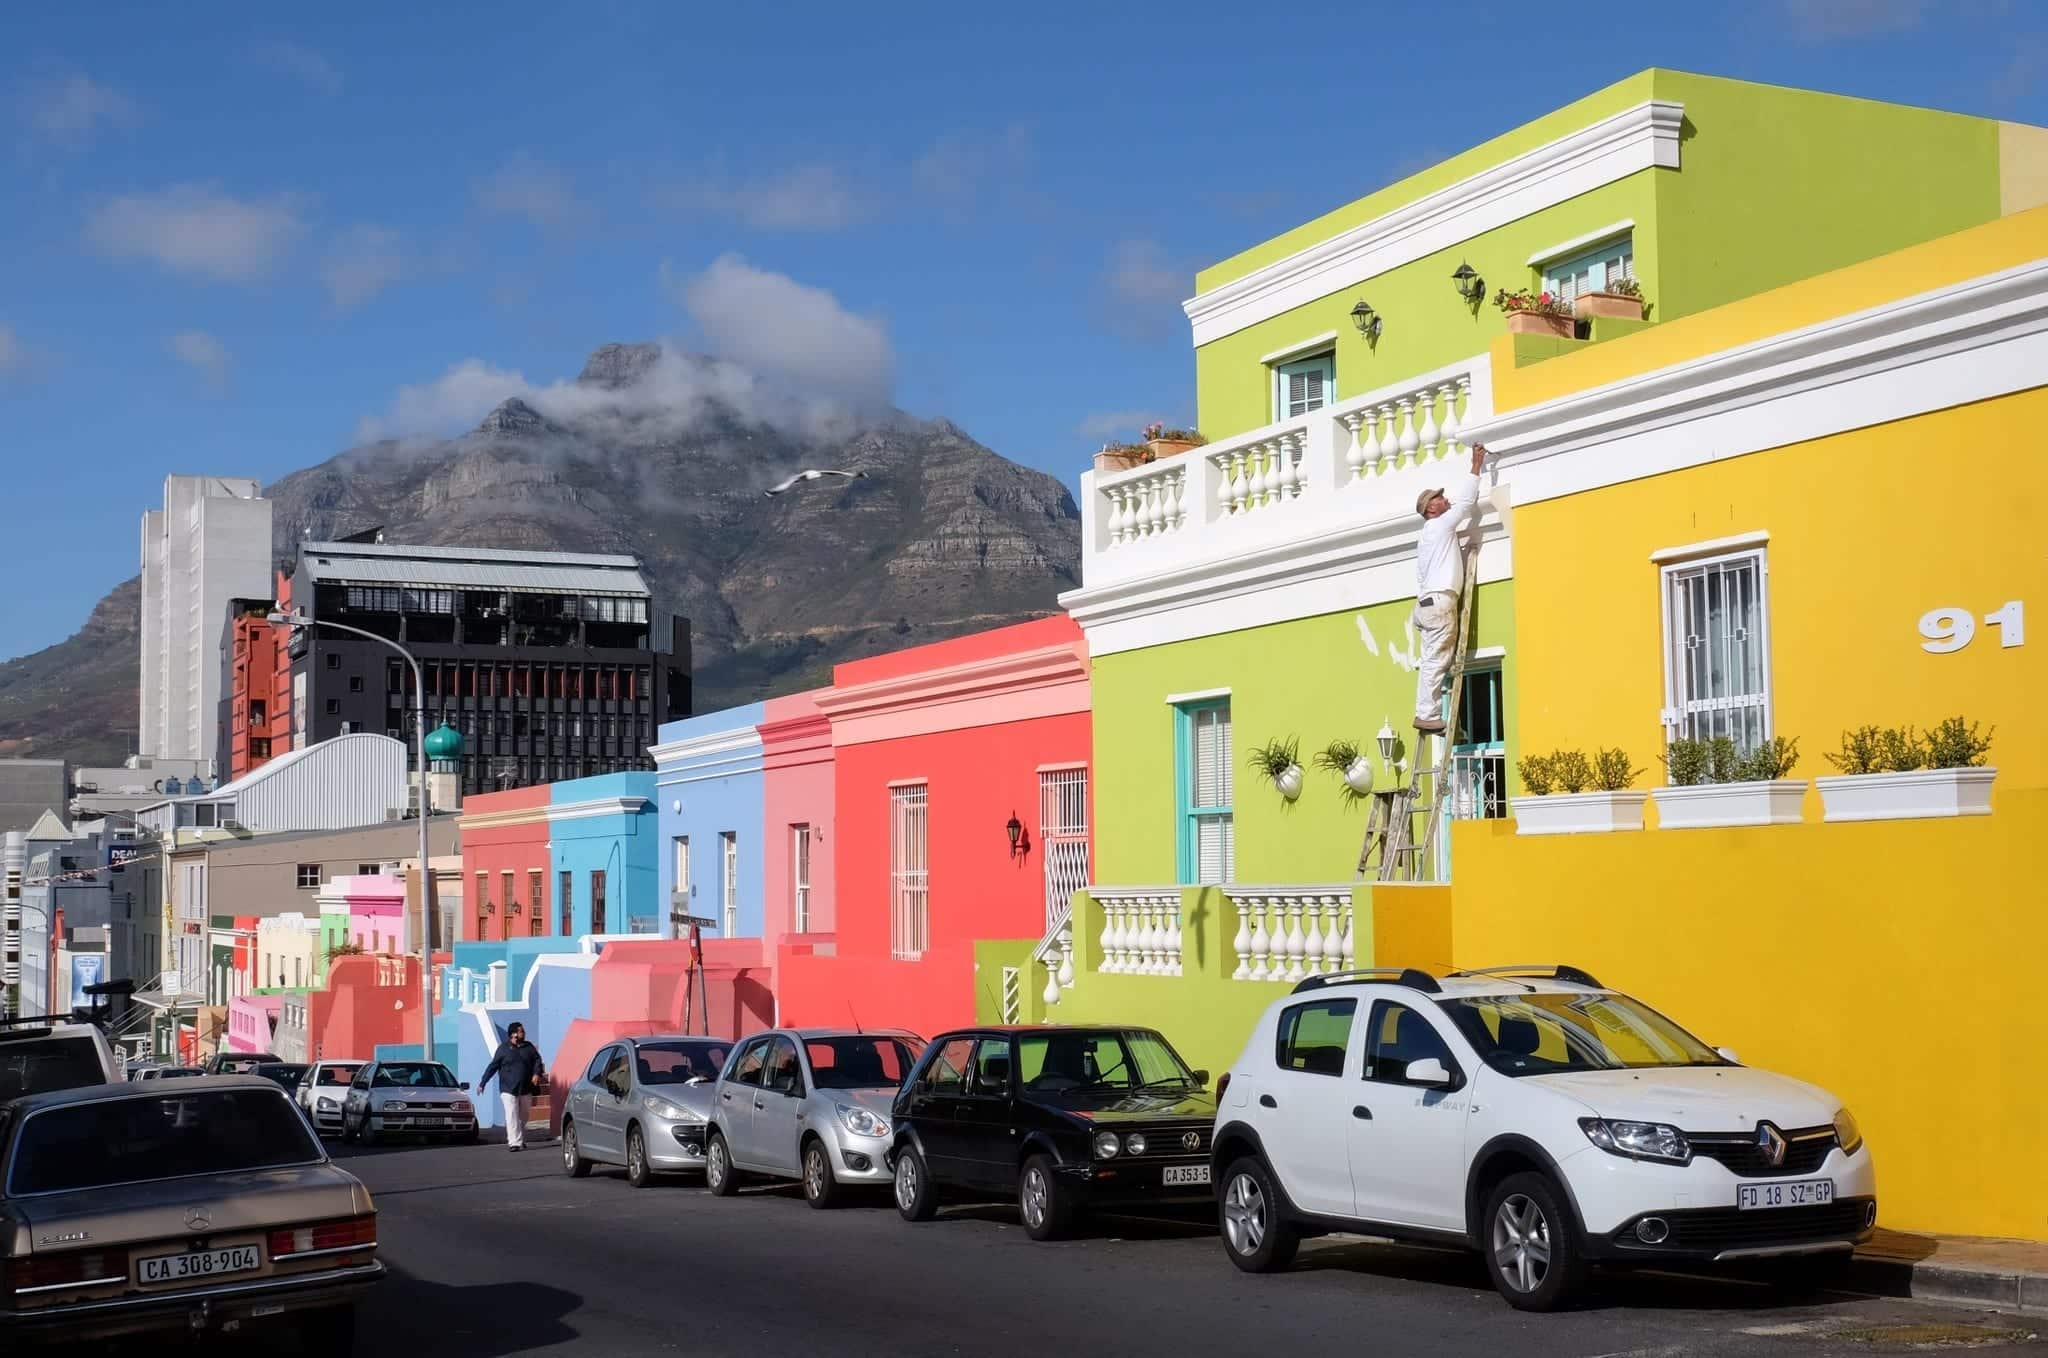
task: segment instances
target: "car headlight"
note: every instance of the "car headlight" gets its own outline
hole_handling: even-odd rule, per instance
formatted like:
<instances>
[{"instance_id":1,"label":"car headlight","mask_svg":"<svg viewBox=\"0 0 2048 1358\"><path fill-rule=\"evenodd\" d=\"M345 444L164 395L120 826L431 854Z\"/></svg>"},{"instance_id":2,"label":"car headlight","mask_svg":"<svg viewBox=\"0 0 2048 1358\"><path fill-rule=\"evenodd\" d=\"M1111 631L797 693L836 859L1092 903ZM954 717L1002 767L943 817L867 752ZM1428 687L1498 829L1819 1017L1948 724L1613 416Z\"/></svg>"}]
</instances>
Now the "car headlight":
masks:
<instances>
[{"instance_id":1,"label":"car headlight","mask_svg":"<svg viewBox=\"0 0 2048 1358\"><path fill-rule=\"evenodd\" d=\"M1107 1159L1114 1157L1120 1149L1119 1139L1115 1133L1108 1131L1104 1131L1096 1133L1092 1143L1093 1152L1096 1158Z\"/></svg>"},{"instance_id":2,"label":"car headlight","mask_svg":"<svg viewBox=\"0 0 2048 1358\"><path fill-rule=\"evenodd\" d=\"M402 1099L392 1098L385 1098L378 1101L375 1108L380 1112L402 1111L406 1106Z\"/></svg>"},{"instance_id":3,"label":"car headlight","mask_svg":"<svg viewBox=\"0 0 2048 1358\"><path fill-rule=\"evenodd\" d=\"M856 1105L836 1104L836 1110L843 1126L851 1133L871 1137L881 1137L889 1134L890 1126L888 1120L877 1115L865 1108Z\"/></svg>"},{"instance_id":4,"label":"car headlight","mask_svg":"<svg viewBox=\"0 0 2048 1358\"><path fill-rule=\"evenodd\" d=\"M645 1099L645 1106L648 1112L658 1118L669 1121L678 1121L688 1116L682 1108L660 1097L650 1096Z\"/></svg>"},{"instance_id":5,"label":"car headlight","mask_svg":"<svg viewBox=\"0 0 2048 1358\"><path fill-rule=\"evenodd\" d=\"M324 1109L338 1107L341 1101L335 1097L322 1095L317 1098L318 1106Z\"/></svg>"},{"instance_id":6,"label":"car headlight","mask_svg":"<svg viewBox=\"0 0 2048 1358\"><path fill-rule=\"evenodd\" d=\"M1842 1153L1846 1155L1852 1154L1862 1147L1863 1141L1857 1122L1846 1108L1842 1108L1834 1115L1833 1124L1837 1141Z\"/></svg>"},{"instance_id":7,"label":"car headlight","mask_svg":"<svg viewBox=\"0 0 2048 1358\"><path fill-rule=\"evenodd\" d=\"M1127 1153L1133 1156L1142 1156L1146 1151L1148 1142L1142 1134L1132 1134L1125 1138L1124 1146Z\"/></svg>"},{"instance_id":8,"label":"car headlight","mask_svg":"<svg viewBox=\"0 0 2048 1358\"><path fill-rule=\"evenodd\" d=\"M1579 1125L1593 1144L1611 1153L1630 1158L1682 1164L1689 1160L1690 1149L1683 1133L1674 1127L1664 1124L1593 1118L1582 1118Z\"/></svg>"}]
</instances>

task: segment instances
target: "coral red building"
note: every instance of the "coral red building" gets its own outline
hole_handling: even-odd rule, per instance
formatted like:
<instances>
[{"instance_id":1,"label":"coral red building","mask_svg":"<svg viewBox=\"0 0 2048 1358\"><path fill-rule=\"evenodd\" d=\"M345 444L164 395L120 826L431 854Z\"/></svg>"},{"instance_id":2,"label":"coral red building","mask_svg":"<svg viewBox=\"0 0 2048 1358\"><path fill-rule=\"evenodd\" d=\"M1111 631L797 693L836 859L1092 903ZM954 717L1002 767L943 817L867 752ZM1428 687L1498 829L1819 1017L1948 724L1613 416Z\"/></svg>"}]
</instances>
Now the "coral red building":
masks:
<instances>
[{"instance_id":1,"label":"coral red building","mask_svg":"<svg viewBox=\"0 0 2048 1358\"><path fill-rule=\"evenodd\" d=\"M499 941L554 933L553 916L547 908L551 895L549 810L552 787L545 785L469 796L464 802L462 824L463 908L455 936L462 941Z\"/></svg>"}]
</instances>

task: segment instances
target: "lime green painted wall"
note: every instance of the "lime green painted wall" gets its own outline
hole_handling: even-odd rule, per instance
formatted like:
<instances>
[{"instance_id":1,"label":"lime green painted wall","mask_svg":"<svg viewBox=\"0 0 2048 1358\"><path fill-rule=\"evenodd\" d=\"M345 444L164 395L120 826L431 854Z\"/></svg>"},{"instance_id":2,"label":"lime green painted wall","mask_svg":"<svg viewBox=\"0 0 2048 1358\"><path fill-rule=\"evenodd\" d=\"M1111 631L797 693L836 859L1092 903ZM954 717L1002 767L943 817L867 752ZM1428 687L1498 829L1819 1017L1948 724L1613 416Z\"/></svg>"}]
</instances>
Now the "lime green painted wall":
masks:
<instances>
[{"instance_id":1,"label":"lime green painted wall","mask_svg":"<svg viewBox=\"0 0 2048 1358\"><path fill-rule=\"evenodd\" d=\"M1653 70L1638 75L1202 272L1197 287L1204 291L1651 97L1685 104L1680 170L1645 170L1205 345L1195 353L1199 423L1211 439L1233 436L1273 421L1271 374L1262 356L1334 330L1338 399L1383 387L1477 353L1505 330L1490 298L1495 288L1539 283L1530 255L1625 219L1634 221L1635 267L1656 320L1673 319L1995 218L2000 212L2000 124L1989 120L1680 72ZM1455 294L1447 276L1466 260L1487 280L1488 298L1474 315ZM1377 346L1368 348L1347 314L1359 297L1371 302L1386 324Z\"/></svg>"},{"instance_id":2,"label":"lime green painted wall","mask_svg":"<svg viewBox=\"0 0 2048 1358\"><path fill-rule=\"evenodd\" d=\"M1312 767L1310 758L1333 738L1351 739L1367 750L1386 719L1412 751L1413 672L1395 663L1393 652L1411 652L1410 599L1365 608L1099 657L1092 662L1097 827L1095 880L1107 885L1154 885L1176 880L1174 726L1168 695L1224 688L1231 690L1235 766L1236 881L1264 883L1325 883L1353 878L1367 809L1344 806L1337 776ZM1299 736L1307 785L1297 803L1289 804L1246 767L1246 752L1256 744L1290 735ZM1507 646L1503 665L1507 711L1513 712L1512 582L1483 585L1474 603L1476 646ZM1377 655L1361 640L1361 619L1374 638ZM1518 737L1511 724L1507 734L1512 763Z\"/></svg>"}]
</instances>

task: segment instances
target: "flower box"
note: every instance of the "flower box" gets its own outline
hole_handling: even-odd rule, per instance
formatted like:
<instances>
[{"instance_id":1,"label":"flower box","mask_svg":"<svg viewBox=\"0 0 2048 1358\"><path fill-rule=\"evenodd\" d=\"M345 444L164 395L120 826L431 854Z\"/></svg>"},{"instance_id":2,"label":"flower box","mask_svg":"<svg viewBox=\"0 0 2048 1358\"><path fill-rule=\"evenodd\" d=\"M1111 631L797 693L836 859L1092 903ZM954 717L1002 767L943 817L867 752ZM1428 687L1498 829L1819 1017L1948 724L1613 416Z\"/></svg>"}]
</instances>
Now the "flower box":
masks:
<instances>
[{"instance_id":1,"label":"flower box","mask_svg":"<svg viewBox=\"0 0 2048 1358\"><path fill-rule=\"evenodd\" d=\"M1151 455L1151 460L1156 461L1163 458L1180 455L1202 445L1192 440L1166 439L1149 439L1145 445Z\"/></svg>"},{"instance_id":2,"label":"flower box","mask_svg":"<svg viewBox=\"0 0 2048 1358\"><path fill-rule=\"evenodd\" d=\"M1779 780L1715 783L1653 788L1661 829L1714 828L1798 823L1802 819L1801 808L1807 785L1806 780L1786 779Z\"/></svg>"},{"instance_id":3,"label":"flower box","mask_svg":"<svg viewBox=\"0 0 2048 1358\"><path fill-rule=\"evenodd\" d=\"M1581 294L1574 299L1574 313L1578 319L1603 318L1620 318L1641 321L1645 305L1640 297L1619 293L1594 291Z\"/></svg>"},{"instance_id":4,"label":"flower box","mask_svg":"<svg viewBox=\"0 0 2048 1358\"><path fill-rule=\"evenodd\" d=\"M1124 471L1147 464L1152 460L1149 450L1133 448L1105 449L1095 454L1094 467L1097 475Z\"/></svg>"},{"instance_id":5,"label":"flower box","mask_svg":"<svg viewBox=\"0 0 2048 1358\"><path fill-rule=\"evenodd\" d=\"M1575 338L1575 322L1573 316L1546 313L1527 310L1516 310L1505 313L1508 333L1544 335L1567 339Z\"/></svg>"},{"instance_id":6,"label":"flower box","mask_svg":"<svg viewBox=\"0 0 2048 1358\"><path fill-rule=\"evenodd\" d=\"M1510 804L1518 835L1597 833L1643 829L1647 792L1626 790L1611 792L1602 791L1513 798Z\"/></svg>"},{"instance_id":7,"label":"flower box","mask_svg":"<svg viewBox=\"0 0 2048 1358\"><path fill-rule=\"evenodd\" d=\"M1859 821L1991 814L1991 792L1997 769L1989 767L1962 768L1821 777L1814 780L1822 796L1824 821Z\"/></svg>"}]
</instances>

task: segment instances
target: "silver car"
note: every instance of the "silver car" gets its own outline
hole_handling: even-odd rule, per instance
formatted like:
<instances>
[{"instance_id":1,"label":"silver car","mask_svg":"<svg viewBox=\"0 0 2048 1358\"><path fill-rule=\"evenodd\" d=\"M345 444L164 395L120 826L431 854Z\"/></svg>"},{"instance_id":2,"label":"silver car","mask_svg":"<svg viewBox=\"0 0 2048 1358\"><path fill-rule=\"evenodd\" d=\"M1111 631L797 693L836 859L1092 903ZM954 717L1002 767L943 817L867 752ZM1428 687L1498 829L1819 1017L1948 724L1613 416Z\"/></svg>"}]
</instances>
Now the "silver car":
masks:
<instances>
[{"instance_id":1,"label":"silver car","mask_svg":"<svg viewBox=\"0 0 2048 1358\"><path fill-rule=\"evenodd\" d=\"M560 1142L564 1169L571 1177L586 1177L594 1164L623 1165L631 1185L644 1188L657 1173L703 1170L714 1084L734 1045L723 1039L677 1035L626 1037L602 1047L567 1094Z\"/></svg>"},{"instance_id":2,"label":"silver car","mask_svg":"<svg viewBox=\"0 0 2048 1358\"><path fill-rule=\"evenodd\" d=\"M323 1136L341 1136L343 1129L343 1108L352 1080L366 1062L359 1060L320 1060L310 1065L294 1090L296 1101L318 1133Z\"/></svg>"},{"instance_id":3,"label":"silver car","mask_svg":"<svg viewBox=\"0 0 2048 1358\"><path fill-rule=\"evenodd\" d=\"M899 1030L778 1029L748 1038L737 1049L717 1082L706 1162L706 1187L721 1197L735 1192L744 1173L800 1181L809 1204L820 1209L838 1204L848 1186L890 1184L891 1106L898 1087L925 1045L917 1035Z\"/></svg>"},{"instance_id":4,"label":"silver car","mask_svg":"<svg viewBox=\"0 0 2048 1358\"><path fill-rule=\"evenodd\" d=\"M342 1138L374 1144L388 1136L400 1134L428 1135L473 1142L478 1139L478 1124L467 1082L460 1082L449 1068L437 1061L372 1061L361 1066L352 1078L342 1109Z\"/></svg>"}]
</instances>

